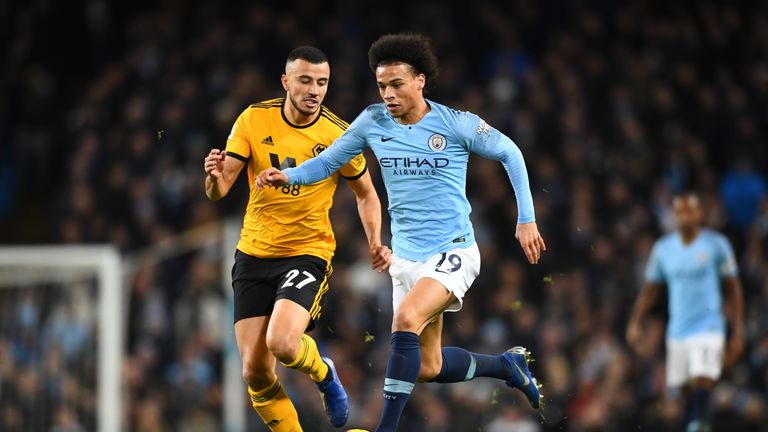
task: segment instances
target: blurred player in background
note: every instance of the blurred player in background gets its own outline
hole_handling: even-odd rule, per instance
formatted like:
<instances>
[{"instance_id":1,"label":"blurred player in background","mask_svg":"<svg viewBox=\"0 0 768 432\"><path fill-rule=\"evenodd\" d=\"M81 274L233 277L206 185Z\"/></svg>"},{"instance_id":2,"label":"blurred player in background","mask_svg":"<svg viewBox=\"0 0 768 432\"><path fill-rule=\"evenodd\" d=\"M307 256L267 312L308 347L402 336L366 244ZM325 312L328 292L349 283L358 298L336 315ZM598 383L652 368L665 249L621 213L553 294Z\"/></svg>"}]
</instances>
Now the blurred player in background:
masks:
<instances>
[{"instance_id":1,"label":"blurred player in background","mask_svg":"<svg viewBox=\"0 0 768 432\"><path fill-rule=\"evenodd\" d=\"M709 431L708 419L711 389L720 376L723 365L730 368L737 360L744 349L743 309L742 288L738 277L736 260L730 243L722 234L700 227L701 211L698 197L690 192L674 197L673 207L678 227L677 231L664 236L655 243L646 270L646 284L635 304L627 329L627 340L632 347L638 347L643 336L641 326L643 319L655 302L662 284L666 284L669 298L669 320L667 328L667 354L666 377L668 387L675 393L682 387L687 395L686 432L700 432ZM726 327L720 286L725 288L731 310L730 337L726 346Z\"/></svg>"},{"instance_id":2,"label":"blurred player in background","mask_svg":"<svg viewBox=\"0 0 768 432\"><path fill-rule=\"evenodd\" d=\"M426 37L412 34L384 35L369 48L369 64L375 75L383 102L369 106L332 147L318 157L299 166L282 171L271 167L260 174L256 184L262 187L311 184L330 176L367 147L371 147L378 159L389 197L394 255L390 271L393 281L392 353L389 359L384 386L384 406L376 431L394 431L416 380L446 383L472 380L477 377L494 377L522 390L534 408L542 408L542 398L538 384L528 369L529 353L522 347L515 347L500 355L486 355L469 352L459 347L441 347L443 313L461 310L464 295L480 271L480 257L469 216L471 209L465 194L468 156L470 152L503 162L515 191L518 207L517 236L531 264L537 263L545 246L537 228L527 173L521 152L511 140L471 113L458 111L425 99L423 93L425 86L437 73L437 59Z\"/></svg>"},{"instance_id":3,"label":"blurred player in background","mask_svg":"<svg viewBox=\"0 0 768 432\"><path fill-rule=\"evenodd\" d=\"M346 424L349 409L348 400L331 360L320 356L316 343L305 331L310 330L322 312L323 299L329 288L328 281L335 244L329 216L333 195L340 178L335 175L315 184L258 189L253 186L254 174L270 166L286 168L317 156L345 131L348 125L322 105L329 83L330 69L326 56L315 47L298 47L288 55L282 82L287 97L250 105L238 118L229 135L225 151L212 149L204 161L206 194L212 200L219 200L227 194L241 170L247 164L251 191L232 273L235 305L234 315L236 339L243 363L243 373L254 408L271 431L301 431L297 413L275 374L276 358L287 367L306 373L317 383L330 421L337 428ZM379 271L387 270L392 252L380 242L381 214L380 202L371 181L364 157L358 153L339 170L356 195L359 213L369 242L373 267Z\"/></svg>"}]
</instances>

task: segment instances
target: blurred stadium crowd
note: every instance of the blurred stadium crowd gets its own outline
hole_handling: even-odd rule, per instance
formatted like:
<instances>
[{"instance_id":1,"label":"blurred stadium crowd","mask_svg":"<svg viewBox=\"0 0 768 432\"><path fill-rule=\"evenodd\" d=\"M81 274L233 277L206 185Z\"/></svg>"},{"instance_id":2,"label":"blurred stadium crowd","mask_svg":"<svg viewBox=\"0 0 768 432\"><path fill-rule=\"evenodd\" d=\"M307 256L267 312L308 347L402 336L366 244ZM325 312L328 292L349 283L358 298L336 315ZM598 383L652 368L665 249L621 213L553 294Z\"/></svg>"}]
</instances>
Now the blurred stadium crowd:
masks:
<instances>
[{"instance_id":1,"label":"blurred stadium crowd","mask_svg":"<svg viewBox=\"0 0 768 432\"><path fill-rule=\"evenodd\" d=\"M0 217L2 242L113 243L128 255L165 242L174 235L229 216L241 217L248 196L243 178L226 200L211 204L204 195L202 161L211 146L222 148L235 117L250 103L283 95L278 82L286 52L301 44L317 45L330 56L332 76L326 106L348 121L378 97L366 57L368 44L381 34L409 29L432 36L443 69L427 97L476 113L514 139L526 157L540 226L549 249L538 267L526 265L515 239L515 197L500 164L478 158L471 159L468 189L484 264L462 311L446 318L445 342L492 354L521 343L533 350L548 403L546 423L540 424L519 395L490 381L417 386L402 427L408 431L678 431L682 406L661 402L664 394L664 302L659 304L641 353L631 353L624 341L626 318L642 281L643 266L655 237L672 228L670 194L693 186L701 193L707 226L726 232L736 248L746 299L747 349L740 363L727 373L714 392L714 431L766 430L768 387L768 5L764 2L592 2L574 1L445 3L433 0L414 4L297 1L279 5L201 1L134 2L130 6L99 0L59 3L41 0L0 6L3 74L0 90ZM221 247L215 229L208 247L167 260L141 262L132 280L125 382L128 399L124 422L134 431L205 431L221 429L223 343L232 328L222 328L226 287L220 287ZM331 292L315 337L336 362L354 405L350 425L371 426L377 421L389 342L391 291L388 278L370 273L353 194L342 184L331 213L338 241ZM76 404L79 383L69 377L58 377L66 386L54 386L46 364L82 355L61 350L52 361L44 332L35 333L40 340L0 340L0 431L28 430L31 423L15 395L38 398L59 410L45 420L55 431L76 431L93 424L95 405ZM282 374L307 431L327 424L313 386L302 374ZM60 334L67 321L46 311L44 295L29 295L25 306L38 312L2 313L3 326L45 326ZM69 348L86 350L94 329L86 327ZM375 159L368 157L373 179L381 186ZM255 414L248 412L254 430L261 430Z\"/></svg>"}]
</instances>

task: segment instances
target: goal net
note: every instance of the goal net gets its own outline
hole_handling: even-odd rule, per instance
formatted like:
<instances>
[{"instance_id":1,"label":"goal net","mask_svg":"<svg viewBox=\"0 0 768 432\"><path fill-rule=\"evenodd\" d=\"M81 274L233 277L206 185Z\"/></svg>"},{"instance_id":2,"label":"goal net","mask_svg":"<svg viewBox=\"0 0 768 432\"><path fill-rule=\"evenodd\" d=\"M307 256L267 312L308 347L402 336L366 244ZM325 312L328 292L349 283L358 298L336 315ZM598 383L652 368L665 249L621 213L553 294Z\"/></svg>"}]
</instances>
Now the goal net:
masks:
<instances>
[{"instance_id":1,"label":"goal net","mask_svg":"<svg viewBox=\"0 0 768 432\"><path fill-rule=\"evenodd\" d=\"M121 267L119 253L111 246L28 246L24 247L0 247L0 430L21 430L30 432L58 430L82 430L119 431L122 390L120 369L123 343L123 319L121 307Z\"/></svg>"},{"instance_id":2,"label":"goal net","mask_svg":"<svg viewBox=\"0 0 768 432\"><path fill-rule=\"evenodd\" d=\"M238 220L213 222L164 239L139 252L121 255L113 246L44 246L0 247L0 431L49 432L53 430L114 432L125 430L217 430L228 432L253 430L254 414L247 418L249 401L241 375L241 363L233 336L231 270L240 224Z\"/></svg>"}]
</instances>

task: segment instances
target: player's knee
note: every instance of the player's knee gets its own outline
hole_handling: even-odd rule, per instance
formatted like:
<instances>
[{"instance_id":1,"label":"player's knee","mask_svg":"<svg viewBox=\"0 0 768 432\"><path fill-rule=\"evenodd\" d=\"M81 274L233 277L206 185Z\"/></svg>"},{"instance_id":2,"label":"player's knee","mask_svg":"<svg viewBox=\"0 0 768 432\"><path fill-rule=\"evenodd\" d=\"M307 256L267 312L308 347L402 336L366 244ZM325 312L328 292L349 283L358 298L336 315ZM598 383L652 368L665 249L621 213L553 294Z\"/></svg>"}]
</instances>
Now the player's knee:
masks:
<instances>
[{"instance_id":1,"label":"player's knee","mask_svg":"<svg viewBox=\"0 0 768 432\"><path fill-rule=\"evenodd\" d=\"M695 377L690 381L690 386L692 390L700 389L704 389L708 390L713 388L715 386L715 382L713 379L706 377Z\"/></svg>"},{"instance_id":2,"label":"player's knee","mask_svg":"<svg viewBox=\"0 0 768 432\"><path fill-rule=\"evenodd\" d=\"M295 359L299 350L300 338L290 334L282 333L278 331L272 331L268 332L266 341L267 347L277 359L283 363L292 363Z\"/></svg>"},{"instance_id":3,"label":"player's knee","mask_svg":"<svg viewBox=\"0 0 768 432\"><path fill-rule=\"evenodd\" d=\"M244 362L242 373L242 377L251 389L258 390L266 387L273 383L275 377L274 372L271 368L254 363Z\"/></svg>"},{"instance_id":4,"label":"player's knee","mask_svg":"<svg viewBox=\"0 0 768 432\"><path fill-rule=\"evenodd\" d=\"M394 312L392 327L392 332L398 331L417 332L421 323L417 314L407 308L401 307Z\"/></svg>"}]
</instances>

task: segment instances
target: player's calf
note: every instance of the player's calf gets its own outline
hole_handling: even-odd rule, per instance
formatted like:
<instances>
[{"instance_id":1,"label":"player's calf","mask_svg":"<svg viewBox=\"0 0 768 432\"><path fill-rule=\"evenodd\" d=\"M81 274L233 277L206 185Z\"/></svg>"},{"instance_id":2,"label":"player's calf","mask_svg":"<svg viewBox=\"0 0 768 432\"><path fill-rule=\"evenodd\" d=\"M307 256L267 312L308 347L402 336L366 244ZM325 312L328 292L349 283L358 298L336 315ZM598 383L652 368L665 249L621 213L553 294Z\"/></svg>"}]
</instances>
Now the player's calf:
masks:
<instances>
[{"instance_id":1,"label":"player's calf","mask_svg":"<svg viewBox=\"0 0 768 432\"><path fill-rule=\"evenodd\" d=\"M349 404L347 395L334 368L333 363L329 358L320 356L316 343L310 336L303 334L300 340L300 347L294 360L289 363L283 363L286 367L298 370L307 374L315 381L320 392L324 407L330 422L336 427L341 427L347 422L349 411Z\"/></svg>"},{"instance_id":2,"label":"player's calf","mask_svg":"<svg viewBox=\"0 0 768 432\"><path fill-rule=\"evenodd\" d=\"M442 347L442 362L439 372L430 381L441 383L452 383L472 380L479 377L486 377L504 380L507 385L519 389L525 394L532 406L541 412L543 404L543 398L540 391L541 386L531 374L528 365L533 360L529 352L524 347L515 347L500 355L488 355L471 352L459 347Z\"/></svg>"},{"instance_id":3,"label":"player's calf","mask_svg":"<svg viewBox=\"0 0 768 432\"><path fill-rule=\"evenodd\" d=\"M277 378L276 376L271 383L265 387L253 388L248 386L248 391L253 407L265 424L273 432L296 432L302 430L298 419L298 415L294 406Z\"/></svg>"},{"instance_id":4,"label":"player's calf","mask_svg":"<svg viewBox=\"0 0 768 432\"><path fill-rule=\"evenodd\" d=\"M711 391L715 384L715 381L709 378L701 377L692 378L688 391L688 397L686 409L686 432L709 432L710 428L709 419L710 421L710 407Z\"/></svg>"},{"instance_id":5,"label":"player's calf","mask_svg":"<svg viewBox=\"0 0 768 432\"><path fill-rule=\"evenodd\" d=\"M388 362L384 385L384 402L379 422L376 429L377 432L394 432L417 379L419 373L421 358L420 351L419 336L412 332L400 332L392 333L392 351Z\"/></svg>"},{"instance_id":6,"label":"player's calf","mask_svg":"<svg viewBox=\"0 0 768 432\"><path fill-rule=\"evenodd\" d=\"M326 378L329 372L328 366L323 360L319 353L316 343L311 337L305 334L300 339L300 346L294 358L289 363L283 363L286 367L300 371L309 375L312 380L316 382L320 382Z\"/></svg>"},{"instance_id":7,"label":"player's calf","mask_svg":"<svg viewBox=\"0 0 768 432\"><path fill-rule=\"evenodd\" d=\"M273 382L275 378L275 372L270 368L263 368L248 364L244 360L242 374L243 379L250 388L255 389L264 388Z\"/></svg>"}]
</instances>

